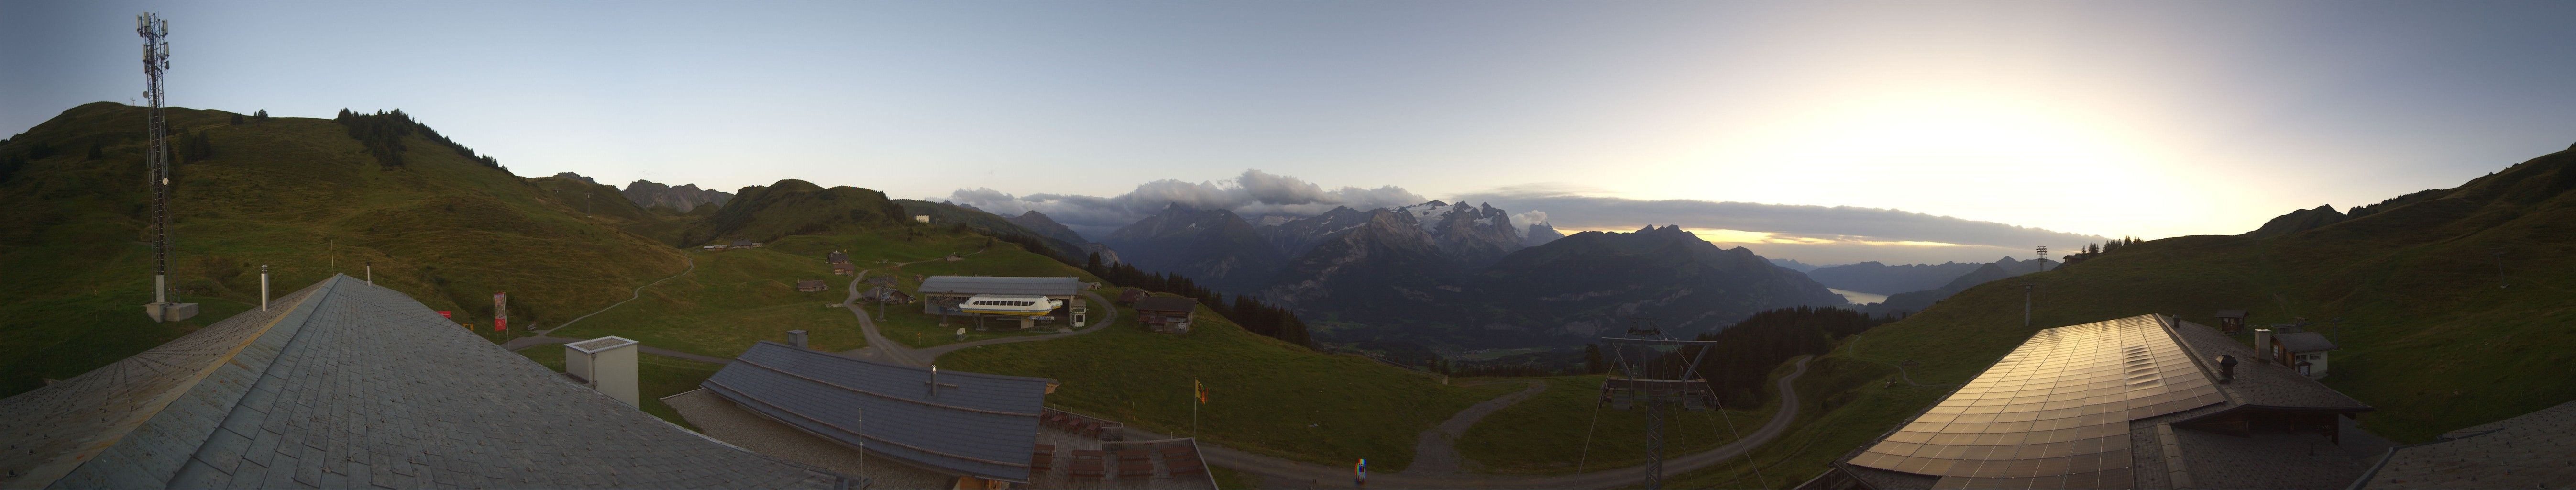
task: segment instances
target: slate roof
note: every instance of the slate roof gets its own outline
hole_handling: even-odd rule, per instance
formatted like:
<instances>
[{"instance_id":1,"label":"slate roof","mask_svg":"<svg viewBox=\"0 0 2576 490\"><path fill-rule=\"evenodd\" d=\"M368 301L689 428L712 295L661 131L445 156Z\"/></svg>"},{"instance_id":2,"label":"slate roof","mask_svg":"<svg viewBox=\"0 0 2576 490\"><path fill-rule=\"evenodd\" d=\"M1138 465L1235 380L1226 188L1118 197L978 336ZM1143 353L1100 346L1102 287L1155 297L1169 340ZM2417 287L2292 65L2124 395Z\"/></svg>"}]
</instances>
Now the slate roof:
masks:
<instances>
[{"instance_id":1,"label":"slate roof","mask_svg":"<svg viewBox=\"0 0 2576 490\"><path fill-rule=\"evenodd\" d=\"M957 294L962 295L985 294L1040 295L1049 296L1071 296L1077 294L1081 287L1079 279L1071 277L1004 277L982 276L933 276L924 279L918 290L924 294Z\"/></svg>"},{"instance_id":2,"label":"slate roof","mask_svg":"<svg viewBox=\"0 0 2576 490\"><path fill-rule=\"evenodd\" d=\"M934 370L862 360L765 341L752 347L702 384L705 388L752 411L825 438L948 474L1029 483L1031 459L1048 379L937 370L933 393Z\"/></svg>"},{"instance_id":3,"label":"slate roof","mask_svg":"<svg viewBox=\"0 0 2576 490\"><path fill-rule=\"evenodd\" d=\"M2576 402L2568 402L2527 414L2444 434L2441 441L2393 448L2377 461L2373 472L2357 483L2358 488L2381 489L2425 488L2553 488L2565 488L2576 479L2576 434Z\"/></svg>"},{"instance_id":4,"label":"slate roof","mask_svg":"<svg viewBox=\"0 0 2576 490\"><path fill-rule=\"evenodd\" d=\"M1141 298L1134 302L1133 309L1144 311L1194 311L1198 301L1189 298L1161 296L1150 296Z\"/></svg>"},{"instance_id":5,"label":"slate roof","mask_svg":"<svg viewBox=\"0 0 2576 490\"><path fill-rule=\"evenodd\" d=\"M2155 315L2155 324L2189 355L2190 362L2176 364L2164 374L2172 384L2176 376L2200 376L2214 381L2217 356L2228 355L2239 359L2233 382L2215 384L2226 401L2133 419L2126 424L2125 451L2113 451L2128 467L2126 485L2104 480L2100 485L2115 488L2175 488L2177 475L2199 488L2338 488L2349 484L2364 470L2353 457L2314 435L2260 433L2245 437L2185 429L2183 424L2245 410L2272 410L2315 413L2348 413L2372 410L2368 406L2282 366L2261 361L2250 348L2211 327ZM1829 474L1876 488L1927 488L1955 483L1929 475L1872 468L1855 462L1900 431L1892 429L1885 435L1842 456ZM1905 428L1931 415L1929 408L1896 427ZM2001 361L1988 372L2004 369L2029 370L2027 365L2008 366ZM2159 428L2175 435L2174 445L2163 444ZM2077 487L2072 481L2043 484L2047 487ZM1836 479L1820 477L1812 485L1832 485ZM2050 358L2037 360L2043 364L2071 360ZM1956 391L1943 399L1960 396Z\"/></svg>"},{"instance_id":6,"label":"slate roof","mask_svg":"<svg viewBox=\"0 0 2576 490\"><path fill-rule=\"evenodd\" d=\"M247 311L140 354L55 384L0 401L0 432L13 446L0 460L7 473L0 486L74 488L408 488L443 487L848 488L860 483L832 472L750 453L679 428L597 392L567 382L548 369L472 334L399 292L339 275L278 299L269 311Z\"/></svg>"},{"instance_id":7,"label":"slate roof","mask_svg":"<svg viewBox=\"0 0 2576 490\"><path fill-rule=\"evenodd\" d=\"M2297 353L2313 352L2334 350L2338 347L2320 333L2314 332L2298 332L2278 335L2274 337L2288 352Z\"/></svg>"}]
</instances>

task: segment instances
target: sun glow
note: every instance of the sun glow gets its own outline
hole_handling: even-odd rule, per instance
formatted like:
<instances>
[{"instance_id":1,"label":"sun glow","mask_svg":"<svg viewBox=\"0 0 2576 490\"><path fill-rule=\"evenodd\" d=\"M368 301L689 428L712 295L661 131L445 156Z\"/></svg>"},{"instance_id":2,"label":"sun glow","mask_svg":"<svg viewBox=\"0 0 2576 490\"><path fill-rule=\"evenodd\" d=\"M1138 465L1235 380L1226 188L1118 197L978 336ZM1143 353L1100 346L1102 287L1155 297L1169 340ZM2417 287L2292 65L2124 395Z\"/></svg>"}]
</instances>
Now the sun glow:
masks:
<instances>
[{"instance_id":1,"label":"sun glow","mask_svg":"<svg viewBox=\"0 0 2576 490\"><path fill-rule=\"evenodd\" d=\"M2187 212L2206 204L2172 197L2185 183L2165 150L2143 139L2141 130L2123 126L2120 111L2081 108L2071 101L1973 91L1917 90L1821 103L1755 128L1733 123L1682 164L1657 171L1667 175L1646 185L1664 196L1751 202L1881 207L2087 233L2118 233L2126 230L2097 229L2107 223L2136 223Z\"/></svg>"}]
</instances>

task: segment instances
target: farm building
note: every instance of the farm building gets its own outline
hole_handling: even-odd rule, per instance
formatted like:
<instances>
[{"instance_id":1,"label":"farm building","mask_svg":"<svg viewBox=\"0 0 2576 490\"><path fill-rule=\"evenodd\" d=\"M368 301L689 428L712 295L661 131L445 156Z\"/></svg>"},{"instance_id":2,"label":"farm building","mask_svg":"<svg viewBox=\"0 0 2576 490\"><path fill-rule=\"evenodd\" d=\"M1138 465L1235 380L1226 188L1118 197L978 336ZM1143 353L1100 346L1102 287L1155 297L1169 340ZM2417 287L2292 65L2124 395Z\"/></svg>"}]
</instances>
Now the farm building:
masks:
<instances>
[{"instance_id":1,"label":"farm building","mask_svg":"<svg viewBox=\"0 0 2576 490\"><path fill-rule=\"evenodd\" d=\"M16 488L403 488L458 487L599 488L865 488L868 481L726 445L677 427L458 328L410 296L344 275L337 275L275 300L266 312L255 308L85 374L0 400L10 452L0 458L0 485Z\"/></svg>"},{"instance_id":2,"label":"farm building","mask_svg":"<svg viewBox=\"0 0 2576 490\"><path fill-rule=\"evenodd\" d=\"M818 292L828 290L828 284L822 280L799 280L796 285L797 292Z\"/></svg>"},{"instance_id":3,"label":"farm building","mask_svg":"<svg viewBox=\"0 0 2576 490\"><path fill-rule=\"evenodd\" d=\"M908 303L913 300L914 296L894 288L882 286L875 286L861 293L859 297L861 301L881 301L891 303Z\"/></svg>"},{"instance_id":4,"label":"farm building","mask_svg":"<svg viewBox=\"0 0 2576 490\"><path fill-rule=\"evenodd\" d=\"M763 243L747 240L733 240L729 246L731 248L759 248Z\"/></svg>"},{"instance_id":5,"label":"farm building","mask_svg":"<svg viewBox=\"0 0 2576 490\"><path fill-rule=\"evenodd\" d=\"M1147 292L1138 288L1126 288L1116 297L1115 301L1120 304L1132 306L1137 300L1148 296Z\"/></svg>"},{"instance_id":6,"label":"farm building","mask_svg":"<svg viewBox=\"0 0 2576 490\"><path fill-rule=\"evenodd\" d=\"M1163 296L1148 296L1136 300L1132 307L1138 319L1151 330L1170 333L1187 333L1192 322L1194 312L1199 302L1190 298Z\"/></svg>"},{"instance_id":7,"label":"farm building","mask_svg":"<svg viewBox=\"0 0 2576 490\"><path fill-rule=\"evenodd\" d=\"M2263 360L2254 350L2215 329L2161 315L2142 316L2041 330L1971 381L1874 441L1835 460L1826 472L1799 486L1812 489L1896 488L2345 488L2365 474L2358 449L2346 450L2340 420L2373 409L2285 366Z\"/></svg>"},{"instance_id":8,"label":"farm building","mask_svg":"<svg viewBox=\"0 0 2576 490\"><path fill-rule=\"evenodd\" d=\"M2327 352L2339 348L2322 334L2317 332L2298 332L2277 335L2272 337L2275 355L2274 362L2290 367L2301 374L2320 379L2327 374Z\"/></svg>"},{"instance_id":9,"label":"farm building","mask_svg":"<svg viewBox=\"0 0 2576 490\"><path fill-rule=\"evenodd\" d=\"M829 263L841 263L850 261L847 254L844 251L835 251L827 253L826 260Z\"/></svg>"},{"instance_id":10,"label":"farm building","mask_svg":"<svg viewBox=\"0 0 2576 490\"><path fill-rule=\"evenodd\" d=\"M840 262L835 262L831 263L833 270L833 274L838 275L854 275L856 271L855 265L849 262L844 261Z\"/></svg>"},{"instance_id":11,"label":"farm building","mask_svg":"<svg viewBox=\"0 0 2576 490\"><path fill-rule=\"evenodd\" d=\"M2248 314L2247 310L2235 309L2217 310L2215 315L2219 322L2219 326L2222 331L2231 335L2241 333L2244 328L2244 322Z\"/></svg>"}]
</instances>

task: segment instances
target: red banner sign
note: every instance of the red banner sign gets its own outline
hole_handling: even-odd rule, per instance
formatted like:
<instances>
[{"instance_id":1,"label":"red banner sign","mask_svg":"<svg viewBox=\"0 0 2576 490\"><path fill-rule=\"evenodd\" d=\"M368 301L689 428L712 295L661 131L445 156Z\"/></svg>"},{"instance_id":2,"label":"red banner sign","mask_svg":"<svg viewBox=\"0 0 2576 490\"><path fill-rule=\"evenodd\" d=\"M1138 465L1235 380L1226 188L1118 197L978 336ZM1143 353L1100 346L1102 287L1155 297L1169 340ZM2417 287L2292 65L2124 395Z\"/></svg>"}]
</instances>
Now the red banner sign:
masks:
<instances>
[{"instance_id":1,"label":"red banner sign","mask_svg":"<svg viewBox=\"0 0 2576 490\"><path fill-rule=\"evenodd\" d=\"M452 319L452 310L439 310L436 312L444 318L448 318Z\"/></svg>"},{"instance_id":2,"label":"red banner sign","mask_svg":"<svg viewBox=\"0 0 2576 490\"><path fill-rule=\"evenodd\" d=\"M506 292L496 292L494 296L495 324L495 331L506 331L507 319Z\"/></svg>"}]
</instances>

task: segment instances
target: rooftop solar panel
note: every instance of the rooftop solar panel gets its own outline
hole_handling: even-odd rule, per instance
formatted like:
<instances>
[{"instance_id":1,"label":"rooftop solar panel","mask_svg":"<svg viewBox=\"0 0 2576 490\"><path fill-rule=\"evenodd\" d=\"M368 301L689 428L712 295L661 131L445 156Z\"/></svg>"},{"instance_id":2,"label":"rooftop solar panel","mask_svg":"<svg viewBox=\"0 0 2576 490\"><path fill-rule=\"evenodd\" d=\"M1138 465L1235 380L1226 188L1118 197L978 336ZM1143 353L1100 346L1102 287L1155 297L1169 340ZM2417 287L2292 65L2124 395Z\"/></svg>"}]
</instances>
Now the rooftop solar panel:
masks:
<instances>
[{"instance_id":1,"label":"rooftop solar panel","mask_svg":"<svg viewBox=\"0 0 2576 490\"><path fill-rule=\"evenodd\" d=\"M2127 488L2132 486L2127 422L2223 402L2225 398L2153 314L2043 330L1926 413L1849 461L1860 466L1943 477L1937 488Z\"/></svg>"}]
</instances>

